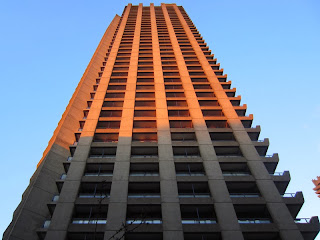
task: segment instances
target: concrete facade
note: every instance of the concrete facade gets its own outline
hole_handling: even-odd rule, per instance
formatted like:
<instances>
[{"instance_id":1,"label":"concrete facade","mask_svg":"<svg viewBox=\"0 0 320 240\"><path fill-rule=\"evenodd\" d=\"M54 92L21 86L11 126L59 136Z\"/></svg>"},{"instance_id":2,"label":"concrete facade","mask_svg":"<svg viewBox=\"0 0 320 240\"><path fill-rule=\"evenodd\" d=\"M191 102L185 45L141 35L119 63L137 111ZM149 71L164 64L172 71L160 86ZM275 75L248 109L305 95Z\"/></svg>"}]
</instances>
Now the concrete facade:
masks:
<instances>
[{"instance_id":1,"label":"concrete facade","mask_svg":"<svg viewBox=\"0 0 320 240\"><path fill-rule=\"evenodd\" d=\"M106 31L79 84L42 158L2 239L50 240L63 239L73 240L150 239L180 240L199 239L247 240L272 239L292 240L314 239L320 229L317 216L303 221L296 217L303 203L303 193L285 194L286 188L290 180L289 172L275 173L278 160L277 154L266 156L269 139L259 140L260 127L251 127L253 115L245 115L246 105L240 105L241 100L225 74L183 8L174 4L167 4L144 6L127 4L121 17L116 16Z\"/></svg>"}]
</instances>

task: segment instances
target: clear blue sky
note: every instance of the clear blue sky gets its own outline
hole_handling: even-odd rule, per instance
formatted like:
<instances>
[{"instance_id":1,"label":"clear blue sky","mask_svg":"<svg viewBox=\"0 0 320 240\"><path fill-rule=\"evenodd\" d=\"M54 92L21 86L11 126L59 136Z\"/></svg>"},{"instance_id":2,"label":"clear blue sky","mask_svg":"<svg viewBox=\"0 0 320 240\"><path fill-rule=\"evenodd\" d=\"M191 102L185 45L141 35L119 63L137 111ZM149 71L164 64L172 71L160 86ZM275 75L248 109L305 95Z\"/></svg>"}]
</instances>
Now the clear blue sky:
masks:
<instances>
[{"instance_id":1,"label":"clear blue sky","mask_svg":"<svg viewBox=\"0 0 320 240\"><path fill-rule=\"evenodd\" d=\"M261 125L262 130L260 139L269 138L271 143L267 154L279 153L280 161L277 171L290 170L292 179L287 192L304 191L305 203L300 213L300 217L320 216L320 199L316 197L311 180L320 174L320 141L319 136L320 104L319 99L320 13L320 2L316 0L268 0L200 1L186 0L175 2L184 6L187 12L221 64L242 99L242 104L248 104L248 114L253 112L255 119L253 125ZM0 9L0 62L2 114L1 119L1 136L0 140L2 173L0 179L2 194L0 201L0 234L4 231L11 220L13 211L17 206L43 152L83 73L105 30L115 14L121 15L124 7L130 1L60 1L26 1L2 1ZM141 1L146 5L151 1Z\"/></svg>"}]
</instances>

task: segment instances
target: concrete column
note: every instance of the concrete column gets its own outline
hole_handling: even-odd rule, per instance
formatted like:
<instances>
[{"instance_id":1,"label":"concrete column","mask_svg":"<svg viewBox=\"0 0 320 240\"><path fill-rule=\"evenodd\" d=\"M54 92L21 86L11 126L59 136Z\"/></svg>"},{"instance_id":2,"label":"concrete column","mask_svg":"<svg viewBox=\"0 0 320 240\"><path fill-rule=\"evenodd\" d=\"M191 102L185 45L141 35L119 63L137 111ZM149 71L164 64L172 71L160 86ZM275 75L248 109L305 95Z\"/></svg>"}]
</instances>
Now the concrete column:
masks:
<instances>
[{"instance_id":1,"label":"concrete column","mask_svg":"<svg viewBox=\"0 0 320 240\"><path fill-rule=\"evenodd\" d=\"M128 193L128 185L130 165L132 133L135 101L136 82L137 76L137 71L139 52L140 35L142 15L142 4L139 4L132 47L130 62L128 73L127 84L122 112L122 116L117 147L116 160L114 167L114 173L112 181L106 228L104 239L107 240L114 236L115 238L120 237L124 234L123 230L116 234L122 227L122 225L126 223L127 197ZM126 14L123 18L123 29L121 29L121 34L123 33L131 8L131 4L129 4L126 10Z\"/></svg>"},{"instance_id":2,"label":"concrete column","mask_svg":"<svg viewBox=\"0 0 320 240\"><path fill-rule=\"evenodd\" d=\"M175 33L165 4L162 4L164 14L177 63L188 106L198 143L201 156L206 174L208 177L208 182L214 205L216 216L221 229L222 235L224 239L243 239L239 224L225 183L222 174L219 163L212 144L211 140L197 97L186 65ZM197 44L196 39L189 39L192 45ZM174 3L172 6L181 13Z\"/></svg>"},{"instance_id":3,"label":"concrete column","mask_svg":"<svg viewBox=\"0 0 320 240\"><path fill-rule=\"evenodd\" d=\"M157 26L154 5L150 4L151 25L152 37L154 76L155 88L156 106L158 146L160 177L161 197L161 203L163 227L163 239L168 240L174 239L179 240L183 240L183 234L181 221L180 208L174 162L173 155L169 122L165 90L159 44Z\"/></svg>"},{"instance_id":4,"label":"concrete column","mask_svg":"<svg viewBox=\"0 0 320 240\"><path fill-rule=\"evenodd\" d=\"M234 135L239 144L244 157L247 159L247 162L252 174L256 179L257 184L261 194L267 202L267 206L274 222L280 230L280 234L283 240L293 239L287 234L289 229L294 229L296 234L294 239L303 239L303 238L292 218L289 211L276 188L252 142L243 126L239 117L233 107L214 72L211 67L201 48L195 38L177 6L174 6L176 12L181 22L188 37L211 86L212 87L225 116L227 117L228 123L233 130Z\"/></svg>"}]
</instances>

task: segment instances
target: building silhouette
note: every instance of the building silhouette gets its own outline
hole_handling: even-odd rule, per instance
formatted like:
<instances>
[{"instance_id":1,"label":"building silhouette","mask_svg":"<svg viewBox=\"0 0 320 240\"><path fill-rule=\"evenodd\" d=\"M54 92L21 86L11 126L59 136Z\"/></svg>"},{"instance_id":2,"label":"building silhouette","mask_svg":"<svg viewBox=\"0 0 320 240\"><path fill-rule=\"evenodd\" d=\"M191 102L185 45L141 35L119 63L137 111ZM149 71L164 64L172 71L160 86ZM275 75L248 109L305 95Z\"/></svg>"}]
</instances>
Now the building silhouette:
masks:
<instances>
[{"instance_id":1,"label":"building silhouette","mask_svg":"<svg viewBox=\"0 0 320 240\"><path fill-rule=\"evenodd\" d=\"M137 239L177 239L270 240L314 239L320 229L317 216L310 219L295 219L304 202L302 193L286 194L286 188L290 180L289 172L275 173L279 155L266 155L269 139L259 140L260 127L251 127L253 115L246 115L246 105L240 105L240 99L230 82L183 8L174 4L163 4L159 6L134 6L128 4L121 17L116 15L104 35L69 103L27 188L10 224L4 234L4 239L86 240Z\"/></svg>"}]
</instances>

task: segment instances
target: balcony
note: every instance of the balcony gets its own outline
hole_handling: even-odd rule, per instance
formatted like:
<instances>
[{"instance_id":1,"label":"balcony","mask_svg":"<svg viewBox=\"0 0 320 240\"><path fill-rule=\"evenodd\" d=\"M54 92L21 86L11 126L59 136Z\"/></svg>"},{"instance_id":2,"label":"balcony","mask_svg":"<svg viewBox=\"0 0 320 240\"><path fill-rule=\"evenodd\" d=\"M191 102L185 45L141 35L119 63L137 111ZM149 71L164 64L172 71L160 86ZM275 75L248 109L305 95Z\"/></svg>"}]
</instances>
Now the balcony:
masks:
<instances>
[{"instance_id":1,"label":"balcony","mask_svg":"<svg viewBox=\"0 0 320 240\"><path fill-rule=\"evenodd\" d=\"M112 90L117 90L115 91L120 90L121 90L125 91L126 89L126 85L112 85L110 83L107 90L112 92Z\"/></svg>"},{"instance_id":2,"label":"balcony","mask_svg":"<svg viewBox=\"0 0 320 240\"><path fill-rule=\"evenodd\" d=\"M159 167L158 163L154 163L150 162L142 163L141 162L137 163L131 162L130 165L129 181L132 182L157 182L160 180L159 177ZM134 160L136 159L131 159Z\"/></svg>"},{"instance_id":3,"label":"balcony","mask_svg":"<svg viewBox=\"0 0 320 240\"><path fill-rule=\"evenodd\" d=\"M112 163L98 163L100 164L94 163L87 163L84 175L84 177L109 177L113 176L113 170L114 164Z\"/></svg>"},{"instance_id":4,"label":"balcony","mask_svg":"<svg viewBox=\"0 0 320 240\"><path fill-rule=\"evenodd\" d=\"M249 201L253 202L252 203L260 201L262 203L264 203L264 201L255 182L253 178L251 178L251 181L226 181L227 187L230 194L230 198L231 198L234 204L240 204L245 203L250 200L247 199L253 199ZM261 199L256 199L259 198Z\"/></svg>"},{"instance_id":5,"label":"balcony","mask_svg":"<svg viewBox=\"0 0 320 240\"><path fill-rule=\"evenodd\" d=\"M136 120L133 123L133 128L157 128L157 124L155 120L144 121L138 120L140 121Z\"/></svg>"},{"instance_id":6,"label":"balcony","mask_svg":"<svg viewBox=\"0 0 320 240\"><path fill-rule=\"evenodd\" d=\"M122 110L103 110L100 112L100 116L98 117L103 118L121 118L122 114Z\"/></svg>"},{"instance_id":7,"label":"balcony","mask_svg":"<svg viewBox=\"0 0 320 240\"><path fill-rule=\"evenodd\" d=\"M193 125L191 120L169 120L170 128L193 128Z\"/></svg>"},{"instance_id":8,"label":"balcony","mask_svg":"<svg viewBox=\"0 0 320 240\"><path fill-rule=\"evenodd\" d=\"M204 168L202 163L175 163L176 175L178 177L182 177L199 176L205 176Z\"/></svg>"},{"instance_id":9,"label":"balcony","mask_svg":"<svg viewBox=\"0 0 320 240\"><path fill-rule=\"evenodd\" d=\"M216 154L219 158L221 157L228 158L243 157L242 153L239 147L237 146L214 146L214 151L215 149Z\"/></svg>"},{"instance_id":10,"label":"balcony","mask_svg":"<svg viewBox=\"0 0 320 240\"><path fill-rule=\"evenodd\" d=\"M319 231L320 227L319 220L317 216L315 216L311 218L299 218L295 219L295 221L305 240L313 240L317 235Z\"/></svg>"},{"instance_id":11,"label":"balcony","mask_svg":"<svg viewBox=\"0 0 320 240\"><path fill-rule=\"evenodd\" d=\"M155 106L155 102L154 100L150 100L146 101L147 100L144 100L140 101L136 101L135 104L135 109L144 108L154 108Z\"/></svg>"},{"instance_id":12,"label":"balcony","mask_svg":"<svg viewBox=\"0 0 320 240\"><path fill-rule=\"evenodd\" d=\"M185 98L185 94L182 92L171 92L167 91L166 94L167 100L176 100L174 99L179 98L184 99ZM176 91L175 89L174 91Z\"/></svg>"},{"instance_id":13,"label":"balcony","mask_svg":"<svg viewBox=\"0 0 320 240\"><path fill-rule=\"evenodd\" d=\"M171 117L190 117L190 114L188 110L169 110L168 112L168 116Z\"/></svg>"},{"instance_id":14,"label":"balcony","mask_svg":"<svg viewBox=\"0 0 320 240\"><path fill-rule=\"evenodd\" d=\"M129 233L131 228L132 229L136 228L135 233L138 232L162 232L162 222L161 209L161 205L157 204L152 204L148 205L144 204L128 204L127 208L127 212L126 223L128 225ZM139 228L135 227L140 224Z\"/></svg>"},{"instance_id":15,"label":"balcony","mask_svg":"<svg viewBox=\"0 0 320 240\"><path fill-rule=\"evenodd\" d=\"M155 93L151 92L136 92L136 97L137 99L140 98L144 99L155 98Z\"/></svg>"},{"instance_id":16,"label":"balcony","mask_svg":"<svg viewBox=\"0 0 320 240\"><path fill-rule=\"evenodd\" d=\"M208 232L217 231L219 228L217 222L213 205L206 205L208 204L202 205L196 204L192 205L186 204L181 204L180 206L182 223L184 232L195 232L193 233L202 232Z\"/></svg>"},{"instance_id":17,"label":"balcony","mask_svg":"<svg viewBox=\"0 0 320 240\"><path fill-rule=\"evenodd\" d=\"M84 198L88 199L89 198L93 198L102 199L109 198L110 194L111 185L111 181L109 182L104 182L101 181L97 182L83 182L81 183L79 193L78 198Z\"/></svg>"},{"instance_id":18,"label":"balcony","mask_svg":"<svg viewBox=\"0 0 320 240\"><path fill-rule=\"evenodd\" d=\"M187 142L195 142L196 140L196 136L194 132L171 132L171 139L174 143L178 143L178 142L182 143Z\"/></svg>"},{"instance_id":19,"label":"balcony","mask_svg":"<svg viewBox=\"0 0 320 240\"><path fill-rule=\"evenodd\" d=\"M264 138L264 140L258 140L253 142L254 145L257 151L260 156L265 156L267 152L269 145L269 140L268 138Z\"/></svg>"},{"instance_id":20,"label":"balcony","mask_svg":"<svg viewBox=\"0 0 320 240\"><path fill-rule=\"evenodd\" d=\"M116 156L116 147L91 147L89 155L89 158L115 158Z\"/></svg>"},{"instance_id":21,"label":"balcony","mask_svg":"<svg viewBox=\"0 0 320 240\"><path fill-rule=\"evenodd\" d=\"M140 118L152 117L156 117L156 111L154 110L135 110L134 113L134 117L137 118L142 117Z\"/></svg>"},{"instance_id":22,"label":"balcony","mask_svg":"<svg viewBox=\"0 0 320 240\"><path fill-rule=\"evenodd\" d=\"M194 83L209 83L207 79L208 78L202 77L203 78L199 77L191 77L191 81Z\"/></svg>"},{"instance_id":23,"label":"balcony","mask_svg":"<svg viewBox=\"0 0 320 240\"><path fill-rule=\"evenodd\" d=\"M105 108L122 108L123 104L123 101L106 101L104 102L102 107Z\"/></svg>"},{"instance_id":24,"label":"balcony","mask_svg":"<svg viewBox=\"0 0 320 240\"><path fill-rule=\"evenodd\" d=\"M167 100L167 105L171 110L172 108L173 107L187 107L188 105L186 101L187 100Z\"/></svg>"},{"instance_id":25,"label":"balcony","mask_svg":"<svg viewBox=\"0 0 320 240\"><path fill-rule=\"evenodd\" d=\"M118 93L108 92L107 93L105 97L107 99L115 99L124 98L125 94L126 93L120 93L122 92Z\"/></svg>"},{"instance_id":26,"label":"balcony","mask_svg":"<svg viewBox=\"0 0 320 240\"><path fill-rule=\"evenodd\" d=\"M200 158L200 152L198 147L196 146L190 146L186 147L180 146L173 146L173 153L175 158Z\"/></svg>"},{"instance_id":27,"label":"balcony","mask_svg":"<svg viewBox=\"0 0 320 240\"><path fill-rule=\"evenodd\" d=\"M295 193L286 193L282 195L283 199L283 200L287 206L293 218L296 218L304 202L304 198L302 192L297 192Z\"/></svg>"},{"instance_id":28,"label":"balcony","mask_svg":"<svg viewBox=\"0 0 320 240\"><path fill-rule=\"evenodd\" d=\"M235 204L234 206L238 219L241 229L245 234L250 233L249 236L251 233L264 232L268 233L273 232L278 232L278 228L274 225L267 208L265 204L251 204L247 205L243 204L238 204L240 205ZM256 238L259 239L261 238Z\"/></svg>"},{"instance_id":29,"label":"balcony","mask_svg":"<svg viewBox=\"0 0 320 240\"><path fill-rule=\"evenodd\" d=\"M186 182L181 182L181 178L178 178L178 192L181 205L182 204L188 204L197 203L210 204L212 203L211 196L208 184L207 182L190 182L192 181ZM195 180L193 176L190 180Z\"/></svg>"},{"instance_id":30,"label":"balcony","mask_svg":"<svg viewBox=\"0 0 320 240\"><path fill-rule=\"evenodd\" d=\"M98 129L119 129L120 127L120 121L98 121L97 128Z\"/></svg>"},{"instance_id":31,"label":"balcony","mask_svg":"<svg viewBox=\"0 0 320 240\"><path fill-rule=\"evenodd\" d=\"M107 221L106 218L107 220L108 205L104 204L87 205L81 204L76 204L75 207L72 219L68 229L71 232L93 232L97 230L99 232L104 228Z\"/></svg>"},{"instance_id":32,"label":"balcony","mask_svg":"<svg viewBox=\"0 0 320 240\"><path fill-rule=\"evenodd\" d=\"M137 83L136 90L154 90L154 85L138 85Z\"/></svg>"},{"instance_id":33,"label":"balcony","mask_svg":"<svg viewBox=\"0 0 320 240\"><path fill-rule=\"evenodd\" d=\"M224 117L224 115L222 111L223 110L217 109L217 110L215 109L213 110L202 110L202 113L204 117Z\"/></svg>"},{"instance_id":34,"label":"balcony","mask_svg":"<svg viewBox=\"0 0 320 240\"><path fill-rule=\"evenodd\" d=\"M284 194L287 187L290 181L290 175L289 171L285 171L282 173L271 174L272 176L273 181L274 181L277 188L280 193L280 194Z\"/></svg>"},{"instance_id":35,"label":"balcony","mask_svg":"<svg viewBox=\"0 0 320 240\"><path fill-rule=\"evenodd\" d=\"M129 182L128 191L128 198L160 198L160 183L158 182Z\"/></svg>"},{"instance_id":36,"label":"balcony","mask_svg":"<svg viewBox=\"0 0 320 240\"><path fill-rule=\"evenodd\" d=\"M145 159L143 160L150 159L157 159L158 157L158 147L155 147L146 146L142 147L132 147L131 150L131 157L137 159Z\"/></svg>"},{"instance_id":37,"label":"balcony","mask_svg":"<svg viewBox=\"0 0 320 240\"><path fill-rule=\"evenodd\" d=\"M157 142L157 133L155 132L134 132L132 135L132 141L135 142L143 143L148 142Z\"/></svg>"},{"instance_id":38,"label":"balcony","mask_svg":"<svg viewBox=\"0 0 320 240\"><path fill-rule=\"evenodd\" d=\"M117 133L95 133L94 135L93 142L118 142L118 138L119 134Z\"/></svg>"}]
</instances>

